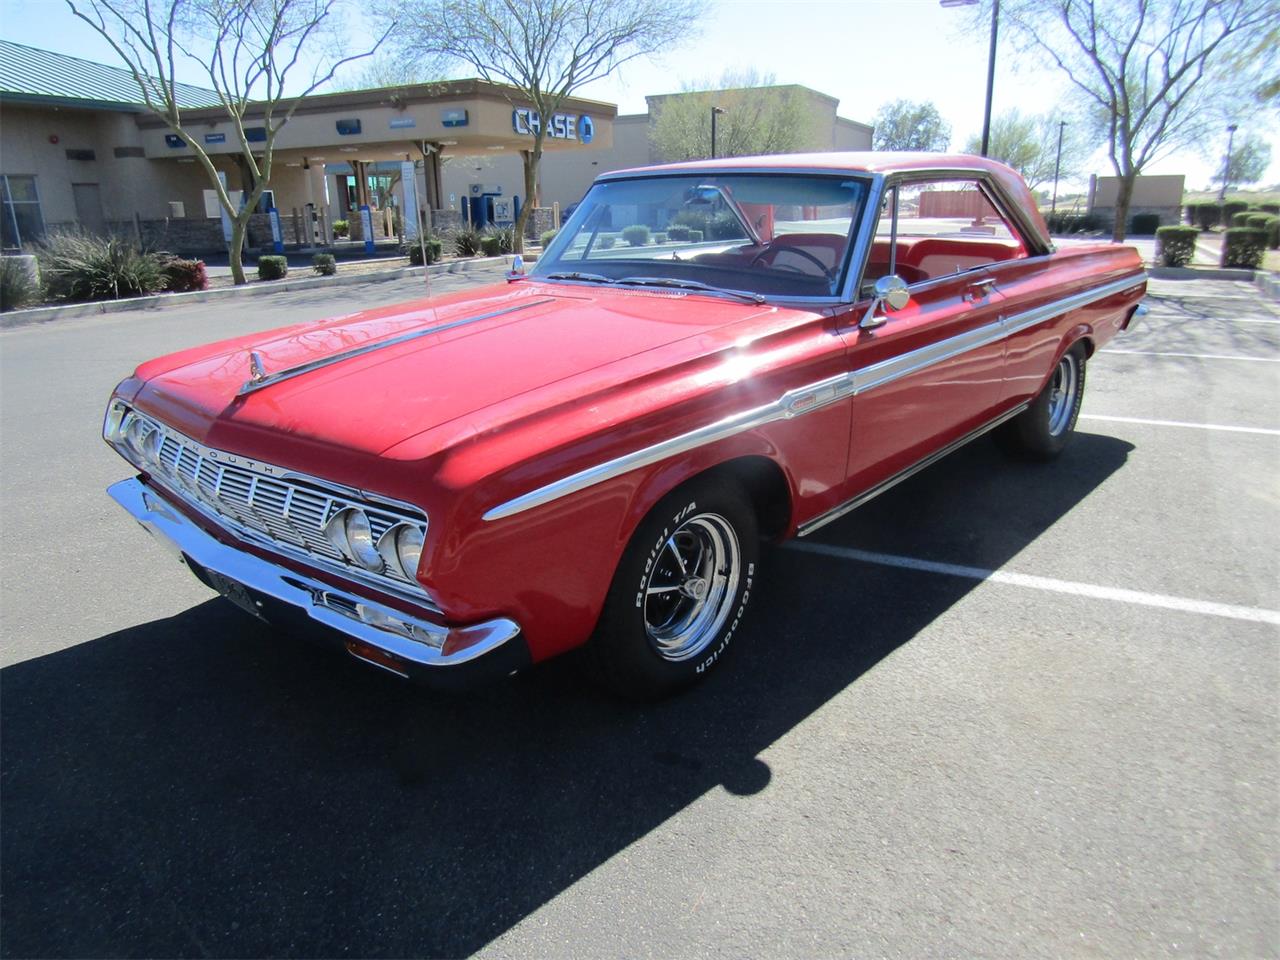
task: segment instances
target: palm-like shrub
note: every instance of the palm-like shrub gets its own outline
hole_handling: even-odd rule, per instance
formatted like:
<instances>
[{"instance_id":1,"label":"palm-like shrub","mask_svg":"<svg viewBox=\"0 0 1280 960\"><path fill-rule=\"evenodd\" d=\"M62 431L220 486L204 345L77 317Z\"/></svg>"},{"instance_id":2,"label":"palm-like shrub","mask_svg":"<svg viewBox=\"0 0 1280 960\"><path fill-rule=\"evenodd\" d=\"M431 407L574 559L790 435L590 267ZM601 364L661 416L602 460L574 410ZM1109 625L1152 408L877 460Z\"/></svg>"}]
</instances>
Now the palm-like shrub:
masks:
<instances>
[{"instance_id":1,"label":"palm-like shrub","mask_svg":"<svg viewBox=\"0 0 1280 960\"><path fill-rule=\"evenodd\" d=\"M39 284L26 263L22 262L18 257L0 257L0 311L8 311L26 306L39 300L40 294Z\"/></svg>"},{"instance_id":2,"label":"palm-like shrub","mask_svg":"<svg viewBox=\"0 0 1280 960\"><path fill-rule=\"evenodd\" d=\"M102 237L73 231L50 235L36 254L46 294L52 299L75 301L91 301L150 295L166 288L166 279L163 267L169 256L143 250L130 240L117 236Z\"/></svg>"},{"instance_id":3,"label":"palm-like shrub","mask_svg":"<svg viewBox=\"0 0 1280 960\"><path fill-rule=\"evenodd\" d=\"M461 257L469 257L476 256L481 252L483 235L480 231L472 227L465 227L460 229L455 233L453 241L456 254Z\"/></svg>"}]
</instances>

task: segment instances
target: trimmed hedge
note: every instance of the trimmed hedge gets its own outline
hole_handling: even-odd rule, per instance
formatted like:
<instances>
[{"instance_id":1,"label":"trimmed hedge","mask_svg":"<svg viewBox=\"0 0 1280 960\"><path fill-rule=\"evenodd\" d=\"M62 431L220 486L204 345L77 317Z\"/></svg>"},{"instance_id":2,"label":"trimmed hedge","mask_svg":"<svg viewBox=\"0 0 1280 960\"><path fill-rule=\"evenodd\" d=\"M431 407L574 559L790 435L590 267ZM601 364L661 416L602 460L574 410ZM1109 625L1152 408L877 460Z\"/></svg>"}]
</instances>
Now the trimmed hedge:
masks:
<instances>
[{"instance_id":1,"label":"trimmed hedge","mask_svg":"<svg viewBox=\"0 0 1280 960\"><path fill-rule=\"evenodd\" d=\"M502 247L501 238L495 235L486 235L481 237L481 249L485 256L491 257L499 255L502 251Z\"/></svg>"},{"instance_id":2,"label":"trimmed hedge","mask_svg":"<svg viewBox=\"0 0 1280 960\"><path fill-rule=\"evenodd\" d=\"M618 235L602 233L598 237L595 244L601 249L612 249L616 244Z\"/></svg>"},{"instance_id":3,"label":"trimmed hedge","mask_svg":"<svg viewBox=\"0 0 1280 960\"><path fill-rule=\"evenodd\" d=\"M677 242L688 242L691 230L687 225L672 223L667 230L667 235L669 240Z\"/></svg>"},{"instance_id":4,"label":"trimmed hedge","mask_svg":"<svg viewBox=\"0 0 1280 960\"><path fill-rule=\"evenodd\" d=\"M341 238L347 236L349 232L349 221L345 219L335 219L332 223L332 231L335 237Z\"/></svg>"},{"instance_id":5,"label":"trimmed hedge","mask_svg":"<svg viewBox=\"0 0 1280 960\"><path fill-rule=\"evenodd\" d=\"M695 229L691 229L689 233L689 242L694 243L702 242L704 238L704 235L703 231Z\"/></svg>"},{"instance_id":6,"label":"trimmed hedge","mask_svg":"<svg viewBox=\"0 0 1280 960\"><path fill-rule=\"evenodd\" d=\"M184 259L174 257L164 262L162 267L166 289L172 292L188 292L205 290L209 287L206 267L203 261L195 259Z\"/></svg>"},{"instance_id":7,"label":"trimmed hedge","mask_svg":"<svg viewBox=\"0 0 1280 960\"><path fill-rule=\"evenodd\" d=\"M285 278L288 272L288 262L285 256L268 255L259 257L257 265L257 273L259 280L270 281Z\"/></svg>"},{"instance_id":8,"label":"trimmed hedge","mask_svg":"<svg viewBox=\"0 0 1280 960\"><path fill-rule=\"evenodd\" d=\"M1232 219L1235 214L1247 210L1249 206L1248 202L1238 201L1228 201L1222 204L1222 214L1221 221L1224 226L1232 226Z\"/></svg>"},{"instance_id":9,"label":"trimmed hedge","mask_svg":"<svg viewBox=\"0 0 1280 960\"><path fill-rule=\"evenodd\" d=\"M1091 215L1065 212L1053 212L1045 216L1046 221L1051 233L1060 235L1091 232L1100 229L1098 220Z\"/></svg>"},{"instance_id":10,"label":"trimmed hedge","mask_svg":"<svg viewBox=\"0 0 1280 960\"><path fill-rule=\"evenodd\" d=\"M1197 226L1203 231L1207 231L1222 222L1222 207L1215 202L1207 202L1191 205L1188 209L1191 214L1189 222Z\"/></svg>"},{"instance_id":11,"label":"trimmed hedge","mask_svg":"<svg viewBox=\"0 0 1280 960\"><path fill-rule=\"evenodd\" d=\"M1245 228L1249 227L1249 218L1254 215L1254 211L1249 210L1234 212L1230 219L1230 227Z\"/></svg>"},{"instance_id":12,"label":"trimmed hedge","mask_svg":"<svg viewBox=\"0 0 1280 960\"><path fill-rule=\"evenodd\" d=\"M1157 245L1162 264L1168 267L1180 267L1186 265L1192 261L1199 232L1195 226L1162 226L1157 229L1156 234Z\"/></svg>"},{"instance_id":13,"label":"trimmed hedge","mask_svg":"<svg viewBox=\"0 0 1280 960\"><path fill-rule=\"evenodd\" d=\"M425 239L426 254L428 263L436 263L442 258L443 244L441 240L430 238ZM417 242L408 242L404 252L408 256L411 266L423 266L423 241Z\"/></svg>"},{"instance_id":14,"label":"trimmed hedge","mask_svg":"<svg viewBox=\"0 0 1280 960\"><path fill-rule=\"evenodd\" d=\"M1253 269L1260 268L1265 252L1267 236L1263 231L1247 228L1231 227L1224 232L1220 266Z\"/></svg>"},{"instance_id":15,"label":"trimmed hedge","mask_svg":"<svg viewBox=\"0 0 1280 960\"><path fill-rule=\"evenodd\" d=\"M544 249L552 242L559 232L558 230L552 229L543 232L540 236L540 244Z\"/></svg>"},{"instance_id":16,"label":"trimmed hedge","mask_svg":"<svg viewBox=\"0 0 1280 960\"><path fill-rule=\"evenodd\" d=\"M651 234L648 226L641 224L635 224L625 227L621 232L622 239L632 247L640 247L648 244Z\"/></svg>"},{"instance_id":17,"label":"trimmed hedge","mask_svg":"<svg viewBox=\"0 0 1280 960\"><path fill-rule=\"evenodd\" d=\"M337 271L337 264L336 259L333 254L325 253L320 253L313 256L312 263L314 272L319 275L324 276L328 276L335 275Z\"/></svg>"}]
</instances>

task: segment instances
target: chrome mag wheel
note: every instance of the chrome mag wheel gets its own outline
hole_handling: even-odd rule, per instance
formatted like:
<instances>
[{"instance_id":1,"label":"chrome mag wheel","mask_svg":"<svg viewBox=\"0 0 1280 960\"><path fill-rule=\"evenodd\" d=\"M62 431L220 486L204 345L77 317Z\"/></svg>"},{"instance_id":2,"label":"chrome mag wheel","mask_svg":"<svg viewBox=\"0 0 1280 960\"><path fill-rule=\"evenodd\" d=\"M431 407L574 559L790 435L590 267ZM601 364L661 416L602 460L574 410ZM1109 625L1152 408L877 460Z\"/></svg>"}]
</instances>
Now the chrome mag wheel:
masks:
<instances>
[{"instance_id":1,"label":"chrome mag wheel","mask_svg":"<svg viewBox=\"0 0 1280 960\"><path fill-rule=\"evenodd\" d=\"M646 578L643 611L647 635L654 648L663 659L677 663L701 654L717 636L732 611L741 574L741 548L733 526L722 516L712 513L701 513L684 521L662 545Z\"/></svg>"},{"instance_id":2,"label":"chrome mag wheel","mask_svg":"<svg viewBox=\"0 0 1280 960\"><path fill-rule=\"evenodd\" d=\"M1048 429L1051 436L1056 437L1062 434L1071 423L1078 391L1079 377L1079 363L1075 352L1071 351L1064 355L1056 367L1050 386L1050 393L1048 407Z\"/></svg>"}]
</instances>

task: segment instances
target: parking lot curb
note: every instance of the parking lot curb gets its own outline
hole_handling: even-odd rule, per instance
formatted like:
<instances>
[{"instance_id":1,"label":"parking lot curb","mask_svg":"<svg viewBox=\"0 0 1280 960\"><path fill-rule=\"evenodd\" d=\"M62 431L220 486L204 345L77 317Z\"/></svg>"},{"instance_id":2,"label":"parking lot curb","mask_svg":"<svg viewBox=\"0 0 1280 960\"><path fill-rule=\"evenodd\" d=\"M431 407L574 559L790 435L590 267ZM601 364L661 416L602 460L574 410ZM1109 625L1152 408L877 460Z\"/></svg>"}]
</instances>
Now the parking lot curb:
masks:
<instances>
[{"instance_id":1,"label":"parking lot curb","mask_svg":"<svg viewBox=\"0 0 1280 960\"><path fill-rule=\"evenodd\" d=\"M1202 267L1174 267L1152 266L1146 271L1151 278L1167 280L1230 280L1252 282L1255 278L1256 271L1248 269Z\"/></svg>"},{"instance_id":2,"label":"parking lot curb","mask_svg":"<svg viewBox=\"0 0 1280 960\"><path fill-rule=\"evenodd\" d=\"M1255 282L1262 292L1266 296L1273 300L1280 300L1280 274L1259 270L1255 278Z\"/></svg>"},{"instance_id":3,"label":"parking lot curb","mask_svg":"<svg viewBox=\"0 0 1280 960\"><path fill-rule=\"evenodd\" d=\"M325 277L308 277L250 284L207 290L104 301L32 308L0 314L0 330L57 320L100 315L136 310L151 310L221 299L369 283L375 283L422 275L422 267L407 266L384 271ZM496 277L510 267L511 255L495 257L471 258L433 264L428 268L431 276L493 271Z\"/></svg>"}]
</instances>

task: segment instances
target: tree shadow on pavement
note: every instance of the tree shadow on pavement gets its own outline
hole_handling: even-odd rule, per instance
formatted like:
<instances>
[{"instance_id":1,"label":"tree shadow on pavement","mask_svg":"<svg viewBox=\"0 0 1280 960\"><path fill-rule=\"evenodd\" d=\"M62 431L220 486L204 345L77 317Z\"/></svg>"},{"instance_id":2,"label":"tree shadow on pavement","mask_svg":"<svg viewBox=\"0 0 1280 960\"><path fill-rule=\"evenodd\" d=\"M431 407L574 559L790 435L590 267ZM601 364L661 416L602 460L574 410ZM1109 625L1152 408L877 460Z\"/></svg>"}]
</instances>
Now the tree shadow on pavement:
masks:
<instances>
[{"instance_id":1,"label":"tree shadow on pavement","mask_svg":"<svg viewBox=\"0 0 1280 960\"><path fill-rule=\"evenodd\" d=\"M715 786L744 795L767 789L771 771L757 756L952 606L974 587L970 582L773 550L756 618L731 660L700 689L651 707L615 702L583 683L572 662L557 662L469 696L442 697L272 631L217 598L165 621L145 624L0 671L3 941L4 956L195 955L434 956L471 954ZM824 542L998 568L1121 468L1132 447L1116 439L1080 433L1059 463L1048 467L1009 463L988 440L973 444L817 535ZM121 589L164 589L135 583Z\"/></svg>"}]
</instances>

